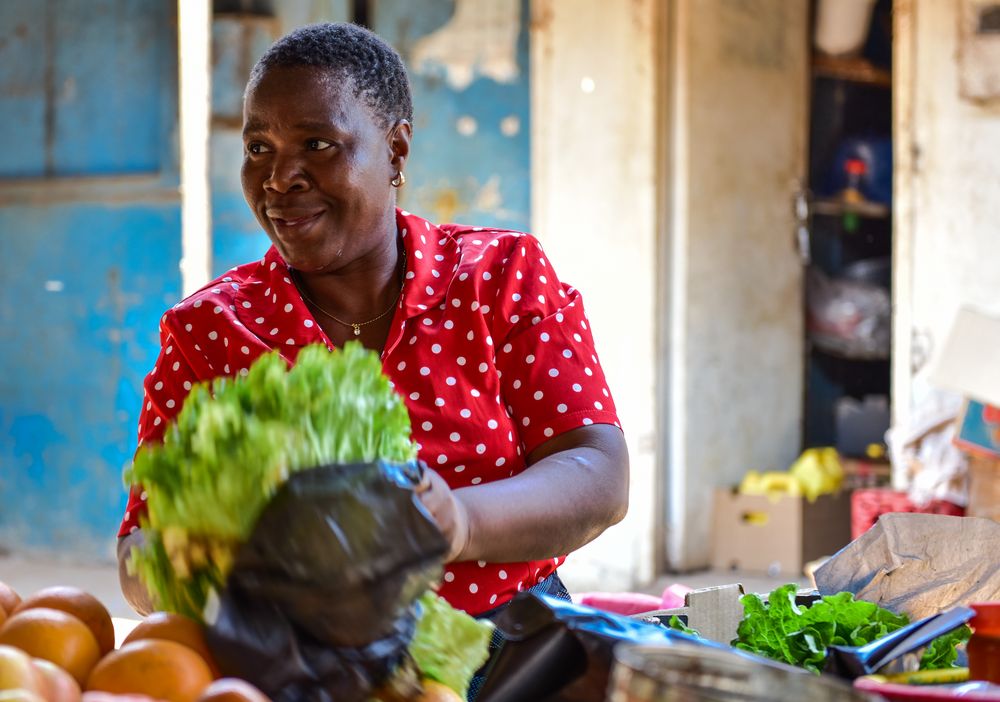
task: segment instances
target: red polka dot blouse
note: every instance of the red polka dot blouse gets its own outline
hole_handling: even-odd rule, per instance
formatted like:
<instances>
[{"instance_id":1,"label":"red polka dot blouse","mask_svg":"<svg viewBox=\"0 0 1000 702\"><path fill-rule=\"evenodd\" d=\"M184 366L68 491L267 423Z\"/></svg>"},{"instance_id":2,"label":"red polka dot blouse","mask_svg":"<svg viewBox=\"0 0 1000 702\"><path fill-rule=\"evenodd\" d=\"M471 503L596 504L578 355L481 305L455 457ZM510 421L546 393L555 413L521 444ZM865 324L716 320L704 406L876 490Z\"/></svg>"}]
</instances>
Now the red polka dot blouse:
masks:
<instances>
[{"instance_id":1,"label":"red polka dot blouse","mask_svg":"<svg viewBox=\"0 0 1000 702\"><path fill-rule=\"evenodd\" d=\"M579 292L559 281L537 240L528 234L447 224L438 226L397 209L397 224L407 255L406 281L381 358L384 371L407 403L419 456L455 489L503 479L526 470L525 456L550 438L577 427L598 423L620 425L599 363ZM292 282L287 266L273 246L262 260L237 267L170 309L160 321L161 353L144 384L145 396L139 422L139 443L161 440L166 424L175 417L193 383L218 376L242 374L258 356L275 348L292 363L301 347L314 343L330 344ZM439 591L451 604L475 615L500 605L550 575L565 558L561 556L545 560L515 563L466 562L449 564ZM136 530L145 495L137 488L131 491L119 536Z\"/></svg>"}]
</instances>

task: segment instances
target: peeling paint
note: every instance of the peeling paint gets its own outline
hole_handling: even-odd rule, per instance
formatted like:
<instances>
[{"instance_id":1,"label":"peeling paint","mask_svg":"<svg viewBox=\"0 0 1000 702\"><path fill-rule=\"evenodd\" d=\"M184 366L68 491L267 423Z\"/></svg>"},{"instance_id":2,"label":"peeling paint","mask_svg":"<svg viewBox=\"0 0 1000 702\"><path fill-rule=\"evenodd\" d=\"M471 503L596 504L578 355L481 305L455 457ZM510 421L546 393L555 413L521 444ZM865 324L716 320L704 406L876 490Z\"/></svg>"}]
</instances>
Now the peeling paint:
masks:
<instances>
[{"instance_id":1,"label":"peeling paint","mask_svg":"<svg viewBox=\"0 0 1000 702\"><path fill-rule=\"evenodd\" d=\"M468 115L463 115L456 120L456 130L460 135L468 137L473 135L477 132L478 125L475 119Z\"/></svg>"},{"instance_id":2,"label":"peeling paint","mask_svg":"<svg viewBox=\"0 0 1000 702\"><path fill-rule=\"evenodd\" d=\"M487 77L500 83L513 83L520 75L517 59L517 42L520 29L520 0L456 0L454 15L443 27L415 42L411 58L413 67L418 73L434 74L443 70L448 84L453 90L464 91L477 76Z\"/></svg>"},{"instance_id":3,"label":"peeling paint","mask_svg":"<svg viewBox=\"0 0 1000 702\"><path fill-rule=\"evenodd\" d=\"M507 115L500 121L500 130L503 135L509 137L515 137L520 131L520 118L516 115Z\"/></svg>"},{"instance_id":4,"label":"peeling paint","mask_svg":"<svg viewBox=\"0 0 1000 702\"><path fill-rule=\"evenodd\" d=\"M372 28L401 51L411 74L415 122L414 138L407 166L407 186L399 191L399 205L407 209L443 221L458 221L525 231L530 223L530 109L527 0L512 2L453 2L449 0L413 0L407 3L375 3ZM499 73L482 71L474 67L482 62L487 43L491 52L501 45L517 68ZM471 82L460 81L461 90L446 78L446 63L461 63L472 69ZM426 47L434 46L441 61L427 64ZM512 83L497 80L508 75L515 77ZM468 16L473 9L479 16Z\"/></svg>"}]
</instances>

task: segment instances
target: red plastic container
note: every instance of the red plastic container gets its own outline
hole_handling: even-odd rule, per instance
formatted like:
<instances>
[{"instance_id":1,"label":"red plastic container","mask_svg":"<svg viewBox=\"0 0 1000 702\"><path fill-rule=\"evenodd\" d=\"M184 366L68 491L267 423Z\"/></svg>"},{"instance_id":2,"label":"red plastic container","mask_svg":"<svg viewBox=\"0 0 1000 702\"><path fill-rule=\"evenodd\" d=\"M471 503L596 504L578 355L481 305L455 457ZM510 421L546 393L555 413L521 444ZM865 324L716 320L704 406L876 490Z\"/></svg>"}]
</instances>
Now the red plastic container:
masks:
<instances>
[{"instance_id":1,"label":"red plastic container","mask_svg":"<svg viewBox=\"0 0 1000 702\"><path fill-rule=\"evenodd\" d=\"M970 605L976 614L969 624L974 631L967 645L970 673L970 679L986 681L1000 685L1000 602L989 602L987 603L974 603Z\"/></svg>"},{"instance_id":2,"label":"red plastic container","mask_svg":"<svg viewBox=\"0 0 1000 702\"><path fill-rule=\"evenodd\" d=\"M964 508L943 500L935 500L924 506L917 506L910 501L905 492L879 488L857 489L852 493L851 510L851 525L852 539L856 539L876 523L879 517L883 514L894 512L902 512L936 514L956 516L965 516Z\"/></svg>"}]
</instances>

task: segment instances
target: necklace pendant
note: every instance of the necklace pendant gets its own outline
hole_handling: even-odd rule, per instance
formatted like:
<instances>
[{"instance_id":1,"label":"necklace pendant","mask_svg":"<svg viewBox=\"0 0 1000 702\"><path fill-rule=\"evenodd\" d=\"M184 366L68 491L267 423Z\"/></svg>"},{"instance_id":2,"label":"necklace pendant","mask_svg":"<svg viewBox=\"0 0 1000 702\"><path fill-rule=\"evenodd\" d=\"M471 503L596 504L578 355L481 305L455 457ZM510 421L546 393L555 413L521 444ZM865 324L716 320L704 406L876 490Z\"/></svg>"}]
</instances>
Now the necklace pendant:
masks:
<instances>
[{"instance_id":1,"label":"necklace pendant","mask_svg":"<svg viewBox=\"0 0 1000 702\"><path fill-rule=\"evenodd\" d=\"M361 332L360 327L360 325L356 324L352 324L353 330L355 336L360 336Z\"/></svg>"}]
</instances>

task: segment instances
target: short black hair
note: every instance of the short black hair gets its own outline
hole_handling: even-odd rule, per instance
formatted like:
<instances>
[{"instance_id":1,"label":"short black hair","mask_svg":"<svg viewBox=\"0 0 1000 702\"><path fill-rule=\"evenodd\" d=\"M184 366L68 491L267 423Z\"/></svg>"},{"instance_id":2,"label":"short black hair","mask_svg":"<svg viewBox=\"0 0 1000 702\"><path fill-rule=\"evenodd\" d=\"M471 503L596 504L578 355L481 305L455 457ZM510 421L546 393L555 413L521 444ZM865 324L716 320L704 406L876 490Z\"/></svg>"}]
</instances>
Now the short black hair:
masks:
<instances>
[{"instance_id":1,"label":"short black hair","mask_svg":"<svg viewBox=\"0 0 1000 702\"><path fill-rule=\"evenodd\" d=\"M299 27L272 44L254 66L249 77L248 87L257 83L269 69L277 67L312 66L322 68L352 81L356 98L361 97L385 127L391 125L402 119L413 122L412 98L406 68L398 52L372 31L352 23L318 23Z\"/></svg>"}]
</instances>

